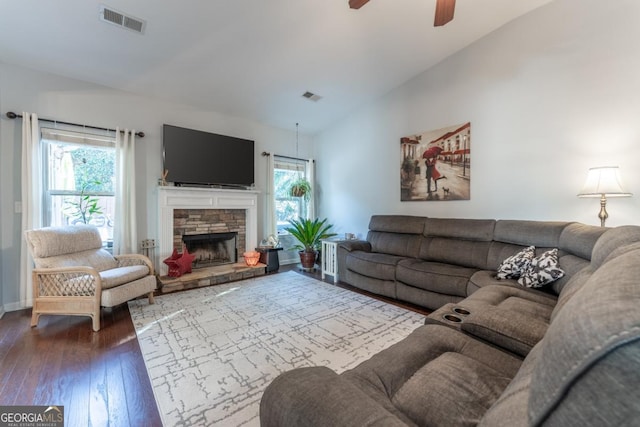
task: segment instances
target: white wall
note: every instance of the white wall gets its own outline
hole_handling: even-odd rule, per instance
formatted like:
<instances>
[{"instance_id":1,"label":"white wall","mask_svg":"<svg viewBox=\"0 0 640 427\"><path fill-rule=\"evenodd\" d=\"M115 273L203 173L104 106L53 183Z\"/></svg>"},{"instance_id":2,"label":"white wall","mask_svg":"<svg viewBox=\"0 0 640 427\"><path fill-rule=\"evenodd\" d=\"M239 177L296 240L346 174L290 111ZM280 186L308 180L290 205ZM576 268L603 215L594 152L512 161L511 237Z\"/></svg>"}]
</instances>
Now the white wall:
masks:
<instances>
[{"instance_id":1,"label":"white wall","mask_svg":"<svg viewBox=\"0 0 640 427\"><path fill-rule=\"evenodd\" d=\"M633 0L557 0L503 27L348 117L314 138L320 191L319 215L328 217L340 232L366 233L370 214L394 213L437 217L496 218L544 220L572 220L598 225L599 200L576 198L590 166L619 165L628 191L636 193L632 198L609 199L607 225L638 224L640 203L640 58L640 2ZM400 137L471 121L472 145L471 201L400 202Z\"/></svg>"},{"instance_id":2,"label":"white wall","mask_svg":"<svg viewBox=\"0 0 640 427\"><path fill-rule=\"evenodd\" d=\"M20 258L20 235L21 215L14 212L14 202L20 201L21 120L11 120L5 117L6 111L38 113L39 117L112 128L116 126L145 131L146 137L138 139L136 148L138 233L139 239L157 238L157 205L156 188L161 172L161 143L163 123L255 140L256 187L263 192L259 198L259 212L263 213L266 173L266 159L260 155L263 150L290 156L295 156L295 131L285 131L244 119L196 109L186 106L140 96L92 84L6 64L0 63L0 173L0 245L2 253L0 280L0 307L12 309L18 308L19 290L19 278L17 266ZM303 134L304 126L300 127L299 155L306 158L311 156L311 138ZM258 241L265 237L263 232L264 216L259 216ZM297 121L292 117L292 124Z\"/></svg>"}]
</instances>

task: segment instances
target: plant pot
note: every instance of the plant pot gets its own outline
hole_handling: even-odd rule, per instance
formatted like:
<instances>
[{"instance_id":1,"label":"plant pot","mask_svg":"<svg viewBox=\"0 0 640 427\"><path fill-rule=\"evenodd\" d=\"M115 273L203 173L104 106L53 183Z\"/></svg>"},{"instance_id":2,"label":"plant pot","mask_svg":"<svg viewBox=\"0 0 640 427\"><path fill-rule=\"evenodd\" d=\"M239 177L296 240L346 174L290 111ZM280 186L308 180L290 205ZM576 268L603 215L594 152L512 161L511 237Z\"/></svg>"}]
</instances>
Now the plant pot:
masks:
<instances>
[{"instance_id":1,"label":"plant pot","mask_svg":"<svg viewBox=\"0 0 640 427\"><path fill-rule=\"evenodd\" d=\"M305 189L297 188L292 188L291 191L291 196L296 197L303 197L306 195L306 191Z\"/></svg>"},{"instance_id":2,"label":"plant pot","mask_svg":"<svg viewBox=\"0 0 640 427\"><path fill-rule=\"evenodd\" d=\"M314 252L299 251L299 255L301 264L303 268L310 269L314 268L314 266L317 254L318 253Z\"/></svg>"}]
</instances>

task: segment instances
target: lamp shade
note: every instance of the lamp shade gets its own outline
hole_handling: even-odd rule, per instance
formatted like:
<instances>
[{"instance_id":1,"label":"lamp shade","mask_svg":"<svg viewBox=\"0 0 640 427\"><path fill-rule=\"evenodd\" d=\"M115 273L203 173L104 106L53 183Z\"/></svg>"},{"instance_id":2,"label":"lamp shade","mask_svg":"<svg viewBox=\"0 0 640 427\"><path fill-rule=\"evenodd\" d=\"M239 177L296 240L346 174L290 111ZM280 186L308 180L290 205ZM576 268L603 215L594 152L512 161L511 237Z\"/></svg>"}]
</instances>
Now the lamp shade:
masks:
<instances>
[{"instance_id":1,"label":"lamp shade","mask_svg":"<svg viewBox=\"0 0 640 427\"><path fill-rule=\"evenodd\" d=\"M616 166L607 166L603 167L598 167L590 168L584 185L581 191L579 192L578 197L599 197L603 196L612 197L630 197L632 194L625 191L623 186L618 167Z\"/></svg>"}]
</instances>

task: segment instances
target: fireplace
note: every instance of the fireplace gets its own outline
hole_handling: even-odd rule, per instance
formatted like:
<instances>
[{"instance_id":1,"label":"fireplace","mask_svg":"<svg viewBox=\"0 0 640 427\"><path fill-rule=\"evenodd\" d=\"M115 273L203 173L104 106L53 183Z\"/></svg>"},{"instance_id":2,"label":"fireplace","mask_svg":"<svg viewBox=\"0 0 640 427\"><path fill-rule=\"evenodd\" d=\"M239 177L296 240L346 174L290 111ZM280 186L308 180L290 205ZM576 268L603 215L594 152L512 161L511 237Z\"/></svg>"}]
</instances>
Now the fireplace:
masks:
<instances>
[{"instance_id":1,"label":"fireplace","mask_svg":"<svg viewBox=\"0 0 640 427\"><path fill-rule=\"evenodd\" d=\"M237 263L237 242L238 232L224 232L222 233L210 233L187 235L182 235L182 241L189 253L195 256L193 263L193 268L200 268L233 263Z\"/></svg>"},{"instance_id":2,"label":"fireplace","mask_svg":"<svg viewBox=\"0 0 640 427\"><path fill-rule=\"evenodd\" d=\"M159 245L157 253L156 264L160 276L167 275L167 266L161 261L171 255L174 249L182 250L182 236L192 234L238 232L236 247L240 254L248 250L252 250L258 245L257 212L258 191L161 186L158 188L159 234ZM186 214L183 210L189 210ZM221 215L217 217L209 215Z\"/></svg>"}]
</instances>

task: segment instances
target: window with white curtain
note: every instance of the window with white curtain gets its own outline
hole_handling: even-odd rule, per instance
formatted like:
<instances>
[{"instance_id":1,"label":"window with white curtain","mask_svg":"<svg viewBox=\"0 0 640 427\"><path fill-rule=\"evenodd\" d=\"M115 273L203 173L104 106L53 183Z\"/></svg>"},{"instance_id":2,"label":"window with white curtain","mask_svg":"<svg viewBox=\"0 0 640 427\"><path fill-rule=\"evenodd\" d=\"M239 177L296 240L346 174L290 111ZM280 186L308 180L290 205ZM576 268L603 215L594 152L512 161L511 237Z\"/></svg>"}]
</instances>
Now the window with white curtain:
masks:
<instances>
[{"instance_id":1,"label":"window with white curtain","mask_svg":"<svg viewBox=\"0 0 640 427\"><path fill-rule=\"evenodd\" d=\"M44 176L43 189L43 218L45 226L56 226L86 223L94 225L99 229L104 245L110 247L113 242L113 230L115 211L115 137L109 134L101 135L68 130L41 128L42 155Z\"/></svg>"},{"instance_id":2,"label":"window with white curtain","mask_svg":"<svg viewBox=\"0 0 640 427\"><path fill-rule=\"evenodd\" d=\"M284 234L284 228L289 226L289 220L301 217L306 218L308 215L309 203L302 198L298 197L291 197L289 190L291 183L302 177L308 177L307 169L308 161L285 158L276 156L274 160L274 199L276 226L278 234Z\"/></svg>"}]
</instances>

